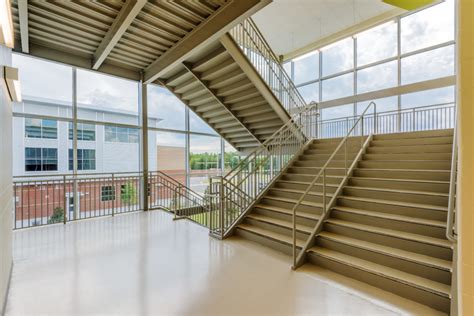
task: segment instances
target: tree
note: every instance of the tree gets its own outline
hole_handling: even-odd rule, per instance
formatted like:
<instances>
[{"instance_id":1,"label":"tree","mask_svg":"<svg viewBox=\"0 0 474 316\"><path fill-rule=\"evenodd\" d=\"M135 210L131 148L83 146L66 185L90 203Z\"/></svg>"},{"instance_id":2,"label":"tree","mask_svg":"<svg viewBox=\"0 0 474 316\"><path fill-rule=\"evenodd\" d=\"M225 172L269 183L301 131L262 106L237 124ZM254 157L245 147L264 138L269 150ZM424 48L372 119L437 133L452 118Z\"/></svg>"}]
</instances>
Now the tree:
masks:
<instances>
[{"instance_id":1,"label":"tree","mask_svg":"<svg viewBox=\"0 0 474 316\"><path fill-rule=\"evenodd\" d=\"M48 220L48 224L58 223L62 223L64 220L64 212L63 208L59 207L55 207L57 208L54 208L53 213Z\"/></svg>"},{"instance_id":2,"label":"tree","mask_svg":"<svg viewBox=\"0 0 474 316\"><path fill-rule=\"evenodd\" d=\"M122 202L126 203L133 204L137 202L137 191L135 185L131 182L129 182L121 186L121 198Z\"/></svg>"}]
</instances>

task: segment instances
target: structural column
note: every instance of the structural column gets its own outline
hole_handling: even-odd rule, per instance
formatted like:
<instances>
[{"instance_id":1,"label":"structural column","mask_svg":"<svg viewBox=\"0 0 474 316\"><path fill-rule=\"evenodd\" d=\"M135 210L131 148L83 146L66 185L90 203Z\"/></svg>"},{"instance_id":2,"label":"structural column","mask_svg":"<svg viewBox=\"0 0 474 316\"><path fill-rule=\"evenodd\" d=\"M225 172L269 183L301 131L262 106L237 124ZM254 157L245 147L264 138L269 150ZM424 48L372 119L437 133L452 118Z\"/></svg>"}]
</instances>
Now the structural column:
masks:
<instances>
[{"instance_id":1,"label":"structural column","mask_svg":"<svg viewBox=\"0 0 474 316\"><path fill-rule=\"evenodd\" d=\"M149 203L148 194L149 190L148 183L149 170L148 161L149 156L148 155L148 113L147 90L147 84L143 84L143 82L140 82L139 96L140 98L141 120L142 118L141 127L141 159L142 173L141 198L141 206L144 211L149 211Z\"/></svg>"},{"instance_id":2,"label":"structural column","mask_svg":"<svg viewBox=\"0 0 474 316\"><path fill-rule=\"evenodd\" d=\"M474 18L474 0L458 0L457 15L458 19L457 50L457 72L458 124L459 158L457 201L458 252L458 296L459 315L474 315Z\"/></svg>"}]
</instances>

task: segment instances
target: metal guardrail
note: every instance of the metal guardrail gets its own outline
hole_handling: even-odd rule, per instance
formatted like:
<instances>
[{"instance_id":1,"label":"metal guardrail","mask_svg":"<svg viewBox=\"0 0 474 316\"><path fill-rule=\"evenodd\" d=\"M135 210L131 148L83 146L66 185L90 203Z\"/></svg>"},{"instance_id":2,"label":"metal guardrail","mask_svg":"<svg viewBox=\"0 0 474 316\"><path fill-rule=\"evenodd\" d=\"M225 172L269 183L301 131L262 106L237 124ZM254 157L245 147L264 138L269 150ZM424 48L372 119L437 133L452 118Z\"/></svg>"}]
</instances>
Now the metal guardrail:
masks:
<instances>
[{"instance_id":1,"label":"metal guardrail","mask_svg":"<svg viewBox=\"0 0 474 316\"><path fill-rule=\"evenodd\" d=\"M250 17L232 28L229 32L232 37L258 72L262 78L280 101L283 106L290 115L290 116L298 111L298 109L303 107L307 104L301 95L291 79L282 66L278 58L266 41L256 25Z\"/></svg>"},{"instance_id":2,"label":"metal guardrail","mask_svg":"<svg viewBox=\"0 0 474 316\"><path fill-rule=\"evenodd\" d=\"M210 213L203 196L188 188L182 183L160 171L144 174L140 172L124 173L101 173L50 175L42 175L27 177L15 177L13 185L14 201L13 228L17 229L59 223L65 223L78 220L132 212L143 210L142 195L147 187L147 192L149 209L162 208L174 213L176 219L181 218L186 218L208 227Z\"/></svg>"},{"instance_id":3,"label":"metal guardrail","mask_svg":"<svg viewBox=\"0 0 474 316\"><path fill-rule=\"evenodd\" d=\"M432 130L454 128L456 117L455 105L451 103L438 104L420 107L389 111L371 113L364 115L364 124L367 132L371 127L374 134L380 134ZM318 132L319 138L334 138L343 137L358 118L357 115L341 118L318 121Z\"/></svg>"},{"instance_id":4,"label":"metal guardrail","mask_svg":"<svg viewBox=\"0 0 474 316\"><path fill-rule=\"evenodd\" d=\"M372 136L367 137L364 142L364 136L371 134L376 130L377 121L373 120L373 126L372 130L366 128L364 118L370 107L374 107L374 113L376 113L376 104L371 102L356 121L352 125L331 155L314 178L311 183L292 208L292 240L293 268L296 269L301 262L315 235L318 231L327 215L329 210L335 202L336 198L355 165L372 138ZM296 225L296 211L310 191L318 181L322 182L322 200L321 204L322 212L317 224L297 257L297 251L296 236L297 232ZM335 192L331 196L331 200L327 204L327 182L326 180L328 169L332 167L336 155L343 155L344 167L344 174ZM354 152L354 145L360 145L360 148L351 163L348 157L348 145ZM349 140L354 140L354 137L350 137L358 130L358 135L357 139L349 144ZM360 137L360 143L358 140Z\"/></svg>"},{"instance_id":5,"label":"metal guardrail","mask_svg":"<svg viewBox=\"0 0 474 316\"><path fill-rule=\"evenodd\" d=\"M211 177L210 182L210 193L209 197L212 201L210 234L220 238L225 238L242 216L259 196L280 173L303 147L309 139L316 137L317 105L314 103L300 109L293 117L271 136L259 147L251 153L232 170L222 177Z\"/></svg>"}]
</instances>

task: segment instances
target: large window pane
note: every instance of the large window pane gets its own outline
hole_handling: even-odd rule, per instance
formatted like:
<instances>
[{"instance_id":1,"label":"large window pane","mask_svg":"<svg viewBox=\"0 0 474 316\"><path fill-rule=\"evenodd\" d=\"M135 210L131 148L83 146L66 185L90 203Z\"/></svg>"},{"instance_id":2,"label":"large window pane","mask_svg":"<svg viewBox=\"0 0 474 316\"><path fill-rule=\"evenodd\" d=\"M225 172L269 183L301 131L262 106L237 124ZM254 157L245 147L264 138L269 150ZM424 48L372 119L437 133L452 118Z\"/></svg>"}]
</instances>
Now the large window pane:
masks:
<instances>
[{"instance_id":1,"label":"large window pane","mask_svg":"<svg viewBox=\"0 0 474 316\"><path fill-rule=\"evenodd\" d=\"M357 35L357 62L358 66L361 66L396 56L397 52L397 24L393 22L390 22L364 32Z\"/></svg>"},{"instance_id":2,"label":"large window pane","mask_svg":"<svg viewBox=\"0 0 474 316\"><path fill-rule=\"evenodd\" d=\"M401 108L410 108L423 106L427 106L436 104L451 103L455 103L455 90L454 86L449 87L434 89L402 95L401 98Z\"/></svg>"},{"instance_id":3,"label":"large window pane","mask_svg":"<svg viewBox=\"0 0 474 316\"><path fill-rule=\"evenodd\" d=\"M354 87L353 82L353 72L348 74L344 75L331 79L323 80L322 85L322 99L323 101L335 99L353 95L354 91L353 92Z\"/></svg>"},{"instance_id":4,"label":"large window pane","mask_svg":"<svg viewBox=\"0 0 474 316\"><path fill-rule=\"evenodd\" d=\"M185 105L170 92L166 89L155 85L149 85L147 90L148 96L149 126L168 129L183 130L185 129Z\"/></svg>"},{"instance_id":5,"label":"large window pane","mask_svg":"<svg viewBox=\"0 0 474 316\"><path fill-rule=\"evenodd\" d=\"M401 49L402 53L405 53L431 46L452 40L454 39L454 0L448 0L442 3L410 15L401 19Z\"/></svg>"},{"instance_id":6,"label":"large window pane","mask_svg":"<svg viewBox=\"0 0 474 316\"><path fill-rule=\"evenodd\" d=\"M21 81L21 85L23 102L14 104L14 112L37 114L64 117L72 117L72 71L71 67L52 62L49 62L39 59L17 54L13 54L12 58L13 66L18 68Z\"/></svg>"},{"instance_id":7,"label":"large window pane","mask_svg":"<svg viewBox=\"0 0 474 316\"><path fill-rule=\"evenodd\" d=\"M385 63L358 71L357 76L357 87L358 93L362 93L388 88L393 87L397 85L397 61L393 61L391 62Z\"/></svg>"},{"instance_id":8,"label":"large window pane","mask_svg":"<svg viewBox=\"0 0 474 316\"><path fill-rule=\"evenodd\" d=\"M241 160L242 159L243 159L237 150L231 145L226 141L225 142L224 148L225 152L224 163L225 173L226 173L235 168Z\"/></svg>"},{"instance_id":9,"label":"large window pane","mask_svg":"<svg viewBox=\"0 0 474 316\"><path fill-rule=\"evenodd\" d=\"M319 75L319 54L316 52L312 52L300 57L293 60L294 74L294 80L295 84L299 84L318 79Z\"/></svg>"},{"instance_id":10,"label":"large window pane","mask_svg":"<svg viewBox=\"0 0 474 316\"><path fill-rule=\"evenodd\" d=\"M155 131L149 131L149 160L148 162L150 171L160 171L174 178L184 184L186 183L186 152L185 141L186 135L178 133Z\"/></svg>"},{"instance_id":11,"label":"large window pane","mask_svg":"<svg viewBox=\"0 0 474 316\"><path fill-rule=\"evenodd\" d=\"M137 125L139 121L138 108L138 82L90 71L82 70L77 70L77 86L78 118L98 121Z\"/></svg>"},{"instance_id":12,"label":"large window pane","mask_svg":"<svg viewBox=\"0 0 474 316\"><path fill-rule=\"evenodd\" d=\"M407 84L452 75L454 74L454 46L449 46L403 58L401 61L401 68L402 84Z\"/></svg>"},{"instance_id":13,"label":"large window pane","mask_svg":"<svg viewBox=\"0 0 474 316\"><path fill-rule=\"evenodd\" d=\"M220 175L221 173L220 165L221 145L221 138L209 136L191 135L190 138L190 156L189 160L190 166L190 184L192 189L203 194L208 187L208 178L211 176Z\"/></svg>"},{"instance_id":14,"label":"large window pane","mask_svg":"<svg viewBox=\"0 0 474 316\"><path fill-rule=\"evenodd\" d=\"M338 118L349 117L354 115L354 105L352 104L346 104L348 105L343 105L337 106L321 109L321 119L324 120L334 119Z\"/></svg>"},{"instance_id":15,"label":"large window pane","mask_svg":"<svg viewBox=\"0 0 474 316\"><path fill-rule=\"evenodd\" d=\"M189 110L190 130L196 132L213 134L217 134L211 127L193 112Z\"/></svg>"},{"instance_id":16,"label":"large window pane","mask_svg":"<svg viewBox=\"0 0 474 316\"><path fill-rule=\"evenodd\" d=\"M310 84L304 86L298 87L298 90L303 97L307 104L308 103L313 102L311 101L319 102L319 84L317 81L316 83Z\"/></svg>"},{"instance_id":17,"label":"large window pane","mask_svg":"<svg viewBox=\"0 0 474 316\"><path fill-rule=\"evenodd\" d=\"M331 45L326 48L322 48L322 75L326 76L347 70L353 68L353 40L351 37L340 41Z\"/></svg>"},{"instance_id":18,"label":"large window pane","mask_svg":"<svg viewBox=\"0 0 474 316\"><path fill-rule=\"evenodd\" d=\"M379 113L389 111L393 111L398 109L398 96L391 96L393 97L389 97L377 99L369 101L359 102L357 104L357 115L361 115L363 111L367 108L368 105L372 102L376 103L376 112ZM372 106L371 105L366 113L370 114L374 112L374 107Z\"/></svg>"}]
</instances>

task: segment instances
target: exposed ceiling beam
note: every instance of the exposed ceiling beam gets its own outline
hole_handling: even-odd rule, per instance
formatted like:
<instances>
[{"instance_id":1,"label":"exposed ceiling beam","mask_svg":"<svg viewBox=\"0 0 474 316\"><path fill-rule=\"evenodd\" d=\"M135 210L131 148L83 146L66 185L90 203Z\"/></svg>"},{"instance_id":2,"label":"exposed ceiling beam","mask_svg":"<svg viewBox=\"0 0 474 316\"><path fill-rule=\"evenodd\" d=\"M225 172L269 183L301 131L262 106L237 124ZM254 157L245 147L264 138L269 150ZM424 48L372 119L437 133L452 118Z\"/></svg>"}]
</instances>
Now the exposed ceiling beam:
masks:
<instances>
[{"instance_id":1,"label":"exposed ceiling beam","mask_svg":"<svg viewBox=\"0 0 474 316\"><path fill-rule=\"evenodd\" d=\"M90 58L85 57L76 55L66 52L31 43L30 46L30 55L74 66L86 69L91 69L91 62ZM141 76L139 72L106 63L97 71L102 73L114 75L120 77L137 81L141 79Z\"/></svg>"},{"instance_id":2,"label":"exposed ceiling beam","mask_svg":"<svg viewBox=\"0 0 474 316\"><path fill-rule=\"evenodd\" d=\"M248 17L268 4L272 0L248 0L244 1L230 1L221 7L193 30L156 60L145 70L144 79L145 83L149 83L157 79L166 72L182 62L189 56L191 52L204 47L216 40L237 23Z\"/></svg>"},{"instance_id":3,"label":"exposed ceiling beam","mask_svg":"<svg viewBox=\"0 0 474 316\"><path fill-rule=\"evenodd\" d=\"M122 36L126 31L135 18L140 12L147 2L146 0L127 0L121 9L110 28L102 40L93 56L93 64L92 68L97 70L102 64L114 47L118 42Z\"/></svg>"},{"instance_id":4,"label":"exposed ceiling beam","mask_svg":"<svg viewBox=\"0 0 474 316\"><path fill-rule=\"evenodd\" d=\"M28 21L28 1L26 0L21 1L21 0L17 2L19 3L18 4L19 21L20 27L21 45L21 49L23 53L29 53L29 42Z\"/></svg>"}]
</instances>

